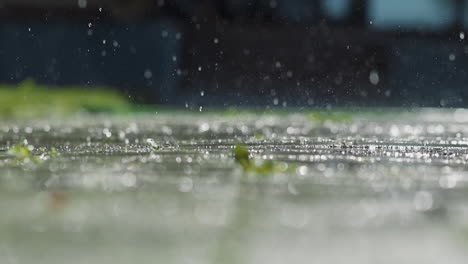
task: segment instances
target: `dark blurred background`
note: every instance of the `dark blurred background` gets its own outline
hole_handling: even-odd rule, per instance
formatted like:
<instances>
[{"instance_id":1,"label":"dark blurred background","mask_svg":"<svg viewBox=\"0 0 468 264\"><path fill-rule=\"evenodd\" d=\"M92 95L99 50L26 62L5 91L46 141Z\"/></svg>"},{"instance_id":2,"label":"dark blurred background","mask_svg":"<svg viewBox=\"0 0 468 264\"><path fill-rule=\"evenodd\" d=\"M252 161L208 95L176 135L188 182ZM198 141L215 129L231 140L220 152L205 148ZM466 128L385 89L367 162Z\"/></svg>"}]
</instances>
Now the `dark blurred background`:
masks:
<instances>
[{"instance_id":1,"label":"dark blurred background","mask_svg":"<svg viewBox=\"0 0 468 264\"><path fill-rule=\"evenodd\" d=\"M468 47L464 33L468 25L468 1L460 0L161 0L0 0L0 83L18 83L27 78L34 78L38 83L63 86L80 85L91 87L103 85L114 87L126 93L134 102L189 106L215 105L324 106L468 106Z\"/></svg>"}]
</instances>

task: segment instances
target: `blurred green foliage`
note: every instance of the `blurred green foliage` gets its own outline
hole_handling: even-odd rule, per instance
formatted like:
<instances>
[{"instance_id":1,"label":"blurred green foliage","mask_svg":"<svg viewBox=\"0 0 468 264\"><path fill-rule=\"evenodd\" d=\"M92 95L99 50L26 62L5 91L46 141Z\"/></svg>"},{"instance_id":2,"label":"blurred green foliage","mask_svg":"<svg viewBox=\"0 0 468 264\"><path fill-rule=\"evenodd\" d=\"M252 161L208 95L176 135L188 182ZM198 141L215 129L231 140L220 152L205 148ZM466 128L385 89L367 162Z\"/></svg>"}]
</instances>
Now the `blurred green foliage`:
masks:
<instances>
[{"instance_id":1,"label":"blurred green foliage","mask_svg":"<svg viewBox=\"0 0 468 264\"><path fill-rule=\"evenodd\" d=\"M15 145L14 145L8 150L7 154L8 154L15 158L13 159L17 162L22 163L34 162L35 163L40 163L40 161L39 157L34 155L33 152L34 147L29 145L17 144Z\"/></svg>"},{"instance_id":2,"label":"blurred green foliage","mask_svg":"<svg viewBox=\"0 0 468 264\"><path fill-rule=\"evenodd\" d=\"M34 80L28 79L16 85L0 85L0 118L35 118L55 116L67 116L78 113L102 113L121 114L148 113L152 114L161 113L179 114L183 115L190 114L213 114L228 117L243 117L247 115L264 116L288 116L295 113L306 115L311 122L320 124L328 121L340 123L348 123L362 118L366 119L397 118L411 109L400 109L384 108L380 109L338 108L329 109L317 108L281 108L259 107L205 107L202 112L198 107L188 108L169 106L133 104L126 96L114 89L101 87L85 87L81 86L55 87L37 84ZM256 137L260 139L263 135L257 134Z\"/></svg>"},{"instance_id":3,"label":"blurred green foliage","mask_svg":"<svg viewBox=\"0 0 468 264\"><path fill-rule=\"evenodd\" d=\"M124 96L115 90L95 87L91 88L75 87L53 87L36 84L33 79L28 79L17 85L0 85L0 117L18 118L19 117L30 117L32 118L44 116L68 115L82 111L89 112L102 112L121 113L131 111L131 104Z\"/></svg>"},{"instance_id":4,"label":"blurred green foliage","mask_svg":"<svg viewBox=\"0 0 468 264\"><path fill-rule=\"evenodd\" d=\"M289 165L283 162L279 162L271 160L257 160L253 159L251 154L246 145L240 144L236 144L234 147L233 152L236 163L240 165L244 172L249 173L255 173L261 175L270 175L274 173L281 173L294 170L295 166L292 164Z\"/></svg>"},{"instance_id":5,"label":"blurred green foliage","mask_svg":"<svg viewBox=\"0 0 468 264\"><path fill-rule=\"evenodd\" d=\"M54 147L49 148L49 149L42 147L38 149L31 145L25 144L16 144L10 147L6 153L13 159L11 161L16 164L26 164L32 162L38 164L45 160L58 157L60 154L56 148Z\"/></svg>"}]
</instances>

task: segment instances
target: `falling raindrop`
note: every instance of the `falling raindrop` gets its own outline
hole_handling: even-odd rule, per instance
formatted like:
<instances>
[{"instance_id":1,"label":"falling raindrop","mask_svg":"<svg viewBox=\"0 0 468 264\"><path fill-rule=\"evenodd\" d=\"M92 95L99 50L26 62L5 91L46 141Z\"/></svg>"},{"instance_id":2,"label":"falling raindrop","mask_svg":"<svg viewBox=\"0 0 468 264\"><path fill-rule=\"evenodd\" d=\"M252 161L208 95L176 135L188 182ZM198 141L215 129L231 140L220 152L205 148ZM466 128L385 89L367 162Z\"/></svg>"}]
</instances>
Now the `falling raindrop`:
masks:
<instances>
[{"instance_id":1,"label":"falling raindrop","mask_svg":"<svg viewBox=\"0 0 468 264\"><path fill-rule=\"evenodd\" d=\"M102 132L107 138L109 138L113 135L112 134L108 128L104 128Z\"/></svg>"},{"instance_id":2,"label":"falling raindrop","mask_svg":"<svg viewBox=\"0 0 468 264\"><path fill-rule=\"evenodd\" d=\"M144 76L147 80L148 79L152 78L152 74L151 70L147 69L146 71L145 69Z\"/></svg>"},{"instance_id":3,"label":"falling raindrop","mask_svg":"<svg viewBox=\"0 0 468 264\"><path fill-rule=\"evenodd\" d=\"M269 3L270 8L276 8L278 4L276 0L271 0Z\"/></svg>"},{"instance_id":4,"label":"falling raindrop","mask_svg":"<svg viewBox=\"0 0 468 264\"><path fill-rule=\"evenodd\" d=\"M369 80L372 85L378 85L380 81L380 77L378 72L376 70L372 70L369 75Z\"/></svg>"},{"instance_id":5,"label":"falling raindrop","mask_svg":"<svg viewBox=\"0 0 468 264\"><path fill-rule=\"evenodd\" d=\"M87 0L78 0L78 7L81 8L86 8L87 6Z\"/></svg>"}]
</instances>

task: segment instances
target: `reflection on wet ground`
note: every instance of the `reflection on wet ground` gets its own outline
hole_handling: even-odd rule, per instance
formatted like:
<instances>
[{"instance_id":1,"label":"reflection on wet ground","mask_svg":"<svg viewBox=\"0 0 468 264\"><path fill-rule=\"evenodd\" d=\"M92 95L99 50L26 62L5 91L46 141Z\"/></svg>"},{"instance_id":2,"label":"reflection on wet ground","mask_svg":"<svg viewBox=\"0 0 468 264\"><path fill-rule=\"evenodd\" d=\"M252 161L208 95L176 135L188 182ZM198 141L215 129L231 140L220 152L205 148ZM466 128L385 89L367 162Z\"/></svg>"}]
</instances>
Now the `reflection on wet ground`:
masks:
<instances>
[{"instance_id":1,"label":"reflection on wet ground","mask_svg":"<svg viewBox=\"0 0 468 264\"><path fill-rule=\"evenodd\" d=\"M1 122L0 128L0 263L340 263L466 263L468 239L468 169L468 110L436 110L426 109L406 113L378 112L355 113L351 119L318 119L308 114L257 115L169 114L125 116L81 116L65 119ZM245 144L256 162L271 160L284 169L268 173L244 172L233 157L233 146L238 143Z\"/></svg>"}]
</instances>

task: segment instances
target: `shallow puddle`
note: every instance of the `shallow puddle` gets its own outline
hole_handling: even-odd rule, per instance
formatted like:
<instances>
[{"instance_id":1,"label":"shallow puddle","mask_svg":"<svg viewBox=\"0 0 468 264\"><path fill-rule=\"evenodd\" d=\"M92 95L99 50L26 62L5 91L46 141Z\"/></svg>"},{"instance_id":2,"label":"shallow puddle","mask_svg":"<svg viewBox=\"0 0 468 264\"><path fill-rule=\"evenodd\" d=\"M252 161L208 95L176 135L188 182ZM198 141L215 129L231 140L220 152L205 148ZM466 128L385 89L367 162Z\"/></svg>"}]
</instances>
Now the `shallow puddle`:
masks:
<instances>
[{"instance_id":1,"label":"shallow puddle","mask_svg":"<svg viewBox=\"0 0 468 264\"><path fill-rule=\"evenodd\" d=\"M26 121L4 121L0 126L0 263L323 263L466 263L468 240L467 166L468 156L468 125L465 110L436 110L426 109L406 113L366 112L353 114L351 119L319 118L306 114L259 115L251 114L224 116L213 114L169 114L122 116L77 116L67 119L50 119ZM271 159L280 169L265 173L245 172L234 159L233 148L239 142L246 146L257 164ZM25 155L12 151L15 146L28 147L32 153Z\"/></svg>"}]
</instances>

